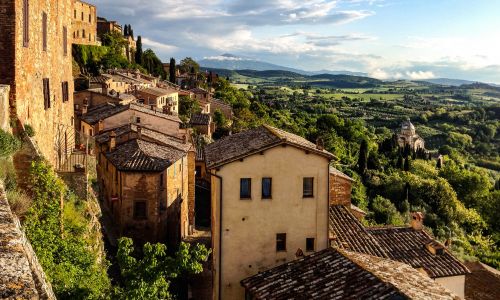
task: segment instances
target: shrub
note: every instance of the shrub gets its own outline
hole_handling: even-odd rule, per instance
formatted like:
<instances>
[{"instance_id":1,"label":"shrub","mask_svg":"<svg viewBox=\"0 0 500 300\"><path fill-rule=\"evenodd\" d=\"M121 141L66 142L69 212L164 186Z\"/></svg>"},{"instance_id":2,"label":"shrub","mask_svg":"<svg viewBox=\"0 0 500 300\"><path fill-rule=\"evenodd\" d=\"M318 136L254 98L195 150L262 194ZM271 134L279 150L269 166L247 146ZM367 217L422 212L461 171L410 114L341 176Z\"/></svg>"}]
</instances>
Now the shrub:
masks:
<instances>
[{"instance_id":1,"label":"shrub","mask_svg":"<svg viewBox=\"0 0 500 300\"><path fill-rule=\"evenodd\" d=\"M25 135L29 137L33 137L35 136L35 132L32 126L28 124L25 124L24 126L25 132L24 130Z\"/></svg>"},{"instance_id":2,"label":"shrub","mask_svg":"<svg viewBox=\"0 0 500 300\"><path fill-rule=\"evenodd\" d=\"M31 205L32 201L32 200L29 196L22 192L18 190L8 190L7 193L7 198L10 204L11 209L14 213L17 216L21 219L24 217Z\"/></svg>"},{"instance_id":3,"label":"shrub","mask_svg":"<svg viewBox=\"0 0 500 300\"><path fill-rule=\"evenodd\" d=\"M374 220L378 224L399 225L403 225L403 219L394 205L391 201L381 196L376 196L371 204L372 211L370 218Z\"/></svg>"},{"instance_id":4,"label":"shrub","mask_svg":"<svg viewBox=\"0 0 500 300\"><path fill-rule=\"evenodd\" d=\"M0 157L7 157L14 153L15 152L20 148L21 144L20 140L15 137L11 134L0 129Z\"/></svg>"}]
</instances>

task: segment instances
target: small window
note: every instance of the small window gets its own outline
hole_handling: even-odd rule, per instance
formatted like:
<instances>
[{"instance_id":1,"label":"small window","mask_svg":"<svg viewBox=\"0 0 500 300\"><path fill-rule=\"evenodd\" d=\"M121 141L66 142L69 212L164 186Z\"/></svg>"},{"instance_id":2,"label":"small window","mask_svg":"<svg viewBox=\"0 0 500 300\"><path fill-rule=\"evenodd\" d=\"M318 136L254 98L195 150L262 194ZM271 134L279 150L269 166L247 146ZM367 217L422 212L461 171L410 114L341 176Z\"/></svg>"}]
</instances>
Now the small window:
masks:
<instances>
[{"instance_id":1,"label":"small window","mask_svg":"<svg viewBox=\"0 0 500 300\"><path fill-rule=\"evenodd\" d=\"M47 15L44 11L42 14L42 35L43 51L47 51Z\"/></svg>"},{"instance_id":2,"label":"small window","mask_svg":"<svg viewBox=\"0 0 500 300\"><path fill-rule=\"evenodd\" d=\"M89 23L92 23L91 13L90 15L89 13Z\"/></svg>"},{"instance_id":3,"label":"small window","mask_svg":"<svg viewBox=\"0 0 500 300\"><path fill-rule=\"evenodd\" d=\"M136 117L136 122L137 124L141 123L141 118L140 117Z\"/></svg>"},{"instance_id":4,"label":"small window","mask_svg":"<svg viewBox=\"0 0 500 300\"><path fill-rule=\"evenodd\" d=\"M164 174L162 173L161 172L159 180L160 182L160 186L163 187L164 185Z\"/></svg>"},{"instance_id":5,"label":"small window","mask_svg":"<svg viewBox=\"0 0 500 300\"><path fill-rule=\"evenodd\" d=\"M313 238L306 238L306 251L314 251L315 249L315 239Z\"/></svg>"},{"instance_id":6,"label":"small window","mask_svg":"<svg viewBox=\"0 0 500 300\"><path fill-rule=\"evenodd\" d=\"M24 0L23 3L23 45L24 47L28 47L29 45L29 2L28 0Z\"/></svg>"},{"instance_id":7,"label":"small window","mask_svg":"<svg viewBox=\"0 0 500 300\"><path fill-rule=\"evenodd\" d=\"M67 81L63 82L62 83L62 98L63 102L65 102L69 101L69 85Z\"/></svg>"},{"instance_id":8,"label":"small window","mask_svg":"<svg viewBox=\"0 0 500 300\"><path fill-rule=\"evenodd\" d=\"M303 197L305 198L309 198L314 196L313 192L314 184L314 178L312 177L305 177L307 178L303 178Z\"/></svg>"},{"instance_id":9,"label":"small window","mask_svg":"<svg viewBox=\"0 0 500 300\"><path fill-rule=\"evenodd\" d=\"M86 33L84 29L82 31L82 38L86 38Z\"/></svg>"},{"instance_id":10,"label":"small window","mask_svg":"<svg viewBox=\"0 0 500 300\"><path fill-rule=\"evenodd\" d=\"M276 235L276 250L277 252L282 251L286 251L286 233L279 233L277 234Z\"/></svg>"},{"instance_id":11,"label":"small window","mask_svg":"<svg viewBox=\"0 0 500 300\"><path fill-rule=\"evenodd\" d=\"M196 177L199 177L197 178L201 177L201 166L196 166L195 170L196 168Z\"/></svg>"},{"instance_id":12,"label":"small window","mask_svg":"<svg viewBox=\"0 0 500 300\"><path fill-rule=\"evenodd\" d=\"M262 199L270 199L272 196L272 178L262 178Z\"/></svg>"},{"instance_id":13,"label":"small window","mask_svg":"<svg viewBox=\"0 0 500 300\"><path fill-rule=\"evenodd\" d=\"M84 12L82 12L81 15L81 19L83 22L84 18Z\"/></svg>"},{"instance_id":14,"label":"small window","mask_svg":"<svg viewBox=\"0 0 500 300\"><path fill-rule=\"evenodd\" d=\"M43 81L43 87L44 105L44 109L46 110L50 108L51 107L50 98L50 85L49 80L48 78L44 78Z\"/></svg>"},{"instance_id":15,"label":"small window","mask_svg":"<svg viewBox=\"0 0 500 300\"><path fill-rule=\"evenodd\" d=\"M250 199L251 197L251 179L249 178L241 178L240 181L240 199Z\"/></svg>"},{"instance_id":16,"label":"small window","mask_svg":"<svg viewBox=\"0 0 500 300\"><path fill-rule=\"evenodd\" d=\"M63 26L63 50L64 56L67 56L68 52L68 50L67 43L68 45L67 38L67 27L65 26Z\"/></svg>"},{"instance_id":17,"label":"small window","mask_svg":"<svg viewBox=\"0 0 500 300\"><path fill-rule=\"evenodd\" d=\"M75 8L74 13L74 17L76 20L77 16L77 11Z\"/></svg>"},{"instance_id":18,"label":"small window","mask_svg":"<svg viewBox=\"0 0 500 300\"><path fill-rule=\"evenodd\" d=\"M147 219L147 209L146 202L144 201L137 201L135 202L134 203L134 219Z\"/></svg>"}]
</instances>

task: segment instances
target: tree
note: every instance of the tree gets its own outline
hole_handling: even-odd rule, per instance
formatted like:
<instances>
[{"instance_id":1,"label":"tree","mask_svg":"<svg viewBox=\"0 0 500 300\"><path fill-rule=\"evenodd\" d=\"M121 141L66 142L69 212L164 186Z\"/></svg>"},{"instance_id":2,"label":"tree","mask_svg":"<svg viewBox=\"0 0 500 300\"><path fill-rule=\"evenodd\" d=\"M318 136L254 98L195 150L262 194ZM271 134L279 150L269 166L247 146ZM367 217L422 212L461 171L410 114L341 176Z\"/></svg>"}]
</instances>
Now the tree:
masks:
<instances>
[{"instance_id":1,"label":"tree","mask_svg":"<svg viewBox=\"0 0 500 300\"><path fill-rule=\"evenodd\" d=\"M175 83L176 81L176 62L174 58L172 58L170 59L169 70L169 80L171 83Z\"/></svg>"},{"instance_id":2,"label":"tree","mask_svg":"<svg viewBox=\"0 0 500 300\"><path fill-rule=\"evenodd\" d=\"M128 36L129 34L129 30L128 26L130 25L125 24L123 30L123 34L124 36Z\"/></svg>"},{"instance_id":3,"label":"tree","mask_svg":"<svg viewBox=\"0 0 500 300\"><path fill-rule=\"evenodd\" d=\"M365 174L367 168L368 156L368 143L365 138L361 143L360 148L358 160L358 170L360 174Z\"/></svg>"},{"instance_id":4,"label":"tree","mask_svg":"<svg viewBox=\"0 0 500 300\"><path fill-rule=\"evenodd\" d=\"M190 57L187 57L180 61L180 68L183 73L187 73L189 72L194 73L198 73L200 68L199 64L194 60Z\"/></svg>"},{"instance_id":5,"label":"tree","mask_svg":"<svg viewBox=\"0 0 500 300\"><path fill-rule=\"evenodd\" d=\"M376 196L373 200L371 205L372 211L369 217L374 220L377 224L396 225L403 225L403 219L394 205L391 201L381 196Z\"/></svg>"},{"instance_id":6,"label":"tree","mask_svg":"<svg viewBox=\"0 0 500 300\"><path fill-rule=\"evenodd\" d=\"M117 253L117 259L123 281L122 286L117 288L115 292L117 297L121 299L172 299L173 295L169 289L171 280L187 274L197 274L203 271L203 262L207 261L210 251L203 245L198 244L193 247L186 243L181 243L177 252L172 256L167 256L167 247L163 244L159 243L155 244L146 243L143 247L142 255L138 255L134 253L133 241L129 238L120 238Z\"/></svg>"},{"instance_id":7,"label":"tree","mask_svg":"<svg viewBox=\"0 0 500 300\"><path fill-rule=\"evenodd\" d=\"M404 171L410 171L411 168L410 157L407 157L404 162Z\"/></svg>"},{"instance_id":8,"label":"tree","mask_svg":"<svg viewBox=\"0 0 500 300\"><path fill-rule=\"evenodd\" d=\"M397 163L396 162L396 167L401 170L405 169L404 168L404 159L401 153L400 155L399 153Z\"/></svg>"},{"instance_id":9,"label":"tree","mask_svg":"<svg viewBox=\"0 0 500 300\"><path fill-rule=\"evenodd\" d=\"M136 43L136 47L135 60L137 64L142 65L143 61L142 57L143 57L142 41L142 37L140 36L138 36Z\"/></svg>"},{"instance_id":10,"label":"tree","mask_svg":"<svg viewBox=\"0 0 500 300\"><path fill-rule=\"evenodd\" d=\"M163 64L159 58L156 55L153 50L149 49L148 49L143 53L142 58L142 66L151 74L155 76L161 76L162 78L166 78L166 73L164 69Z\"/></svg>"}]
</instances>

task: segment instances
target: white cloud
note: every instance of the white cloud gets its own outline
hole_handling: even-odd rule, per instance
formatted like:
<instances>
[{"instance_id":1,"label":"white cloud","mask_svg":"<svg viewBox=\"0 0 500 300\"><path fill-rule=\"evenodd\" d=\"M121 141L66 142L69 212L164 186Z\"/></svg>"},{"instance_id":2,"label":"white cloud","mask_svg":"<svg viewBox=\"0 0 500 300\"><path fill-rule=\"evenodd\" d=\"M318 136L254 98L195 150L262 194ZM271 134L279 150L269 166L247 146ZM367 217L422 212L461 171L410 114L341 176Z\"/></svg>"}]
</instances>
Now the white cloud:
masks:
<instances>
[{"instance_id":1,"label":"white cloud","mask_svg":"<svg viewBox=\"0 0 500 300\"><path fill-rule=\"evenodd\" d=\"M433 72L429 71L408 71L405 73L407 77L413 80L418 80L431 79L436 77Z\"/></svg>"},{"instance_id":2,"label":"white cloud","mask_svg":"<svg viewBox=\"0 0 500 300\"><path fill-rule=\"evenodd\" d=\"M176 46L166 44L152 40L146 37L142 37L142 42L143 44L148 46L166 51L172 52L178 49Z\"/></svg>"}]
</instances>

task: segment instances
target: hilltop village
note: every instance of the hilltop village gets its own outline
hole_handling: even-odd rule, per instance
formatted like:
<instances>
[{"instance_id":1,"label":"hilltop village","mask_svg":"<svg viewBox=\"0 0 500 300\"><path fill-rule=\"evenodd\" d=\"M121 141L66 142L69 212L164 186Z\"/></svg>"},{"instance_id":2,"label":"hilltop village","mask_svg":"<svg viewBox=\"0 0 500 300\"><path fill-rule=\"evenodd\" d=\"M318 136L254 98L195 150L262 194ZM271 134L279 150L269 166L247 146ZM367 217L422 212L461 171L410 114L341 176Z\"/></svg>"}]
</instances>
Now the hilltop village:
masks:
<instances>
[{"instance_id":1,"label":"hilltop village","mask_svg":"<svg viewBox=\"0 0 500 300\"><path fill-rule=\"evenodd\" d=\"M401 226L369 226L365 220L366 212L351 201L354 179L335 168L336 154L326 151L322 138L312 141L270 125L262 125L237 132L222 129L238 121L230 103L216 97L217 86L226 80L211 72L197 70L186 61L177 66L173 60L158 67L144 67L140 38L135 36L132 27L98 17L98 7L76 0L44 1L37 0L0 1L0 105L2 130L24 138L22 150L14 155L14 164L19 175L17 184L31 190L37 184L26 180L30 163L43 158L77 196L89 201L95 196L107 248L116 250L124 236L130 238L137 247L150 243L163 243L168 250L182 248L184 244L204 245L210 252L195 275L184 276L185 284L176 283L186 299L469 299L482 283L477 277L478 272L484 272L497 285L499 281L498 272L480 264L466 264L450 252L451 238L441 243L422 225L426 215L418 211L409 212L409 223ZM0 186L0 298L17 299L54 299L50 281L43 273L19 223L9 207L4 189ZM443 163L441 156L425 149L425 142L417 133L414 125L408 119L394 135L398 147L424 155ZM126 61L108 69L103 63L91 70L82 53L94 55L103 49L115 49ZM47 193L50 200L63 207L63 195ZM64 291L62 298L78 297ZM37 253L37 241L31 241Z\"/></svg>"}]
</instances>

